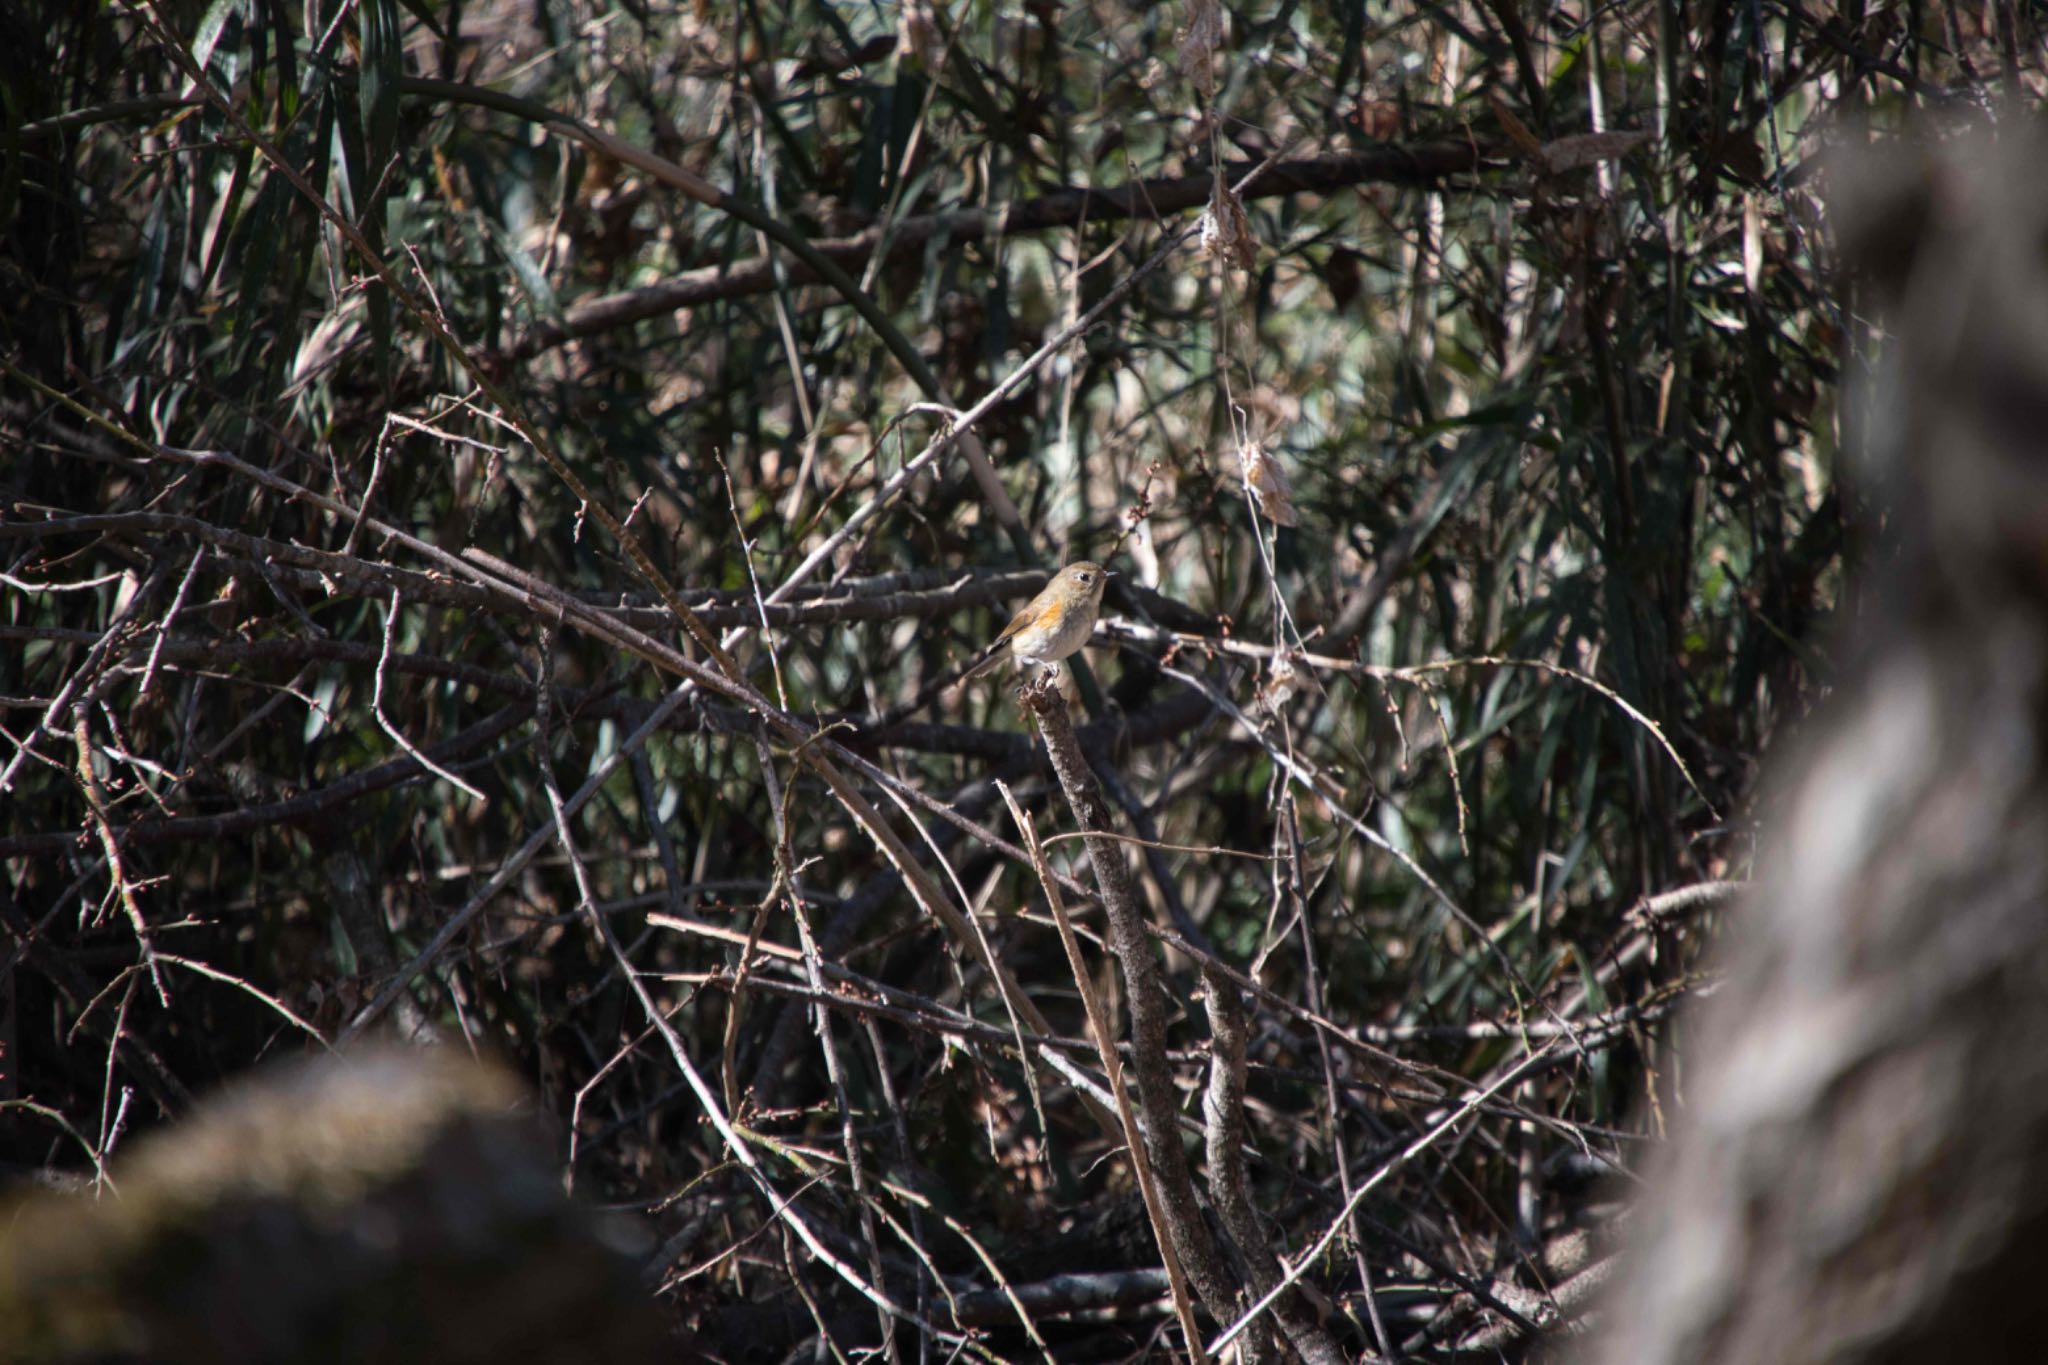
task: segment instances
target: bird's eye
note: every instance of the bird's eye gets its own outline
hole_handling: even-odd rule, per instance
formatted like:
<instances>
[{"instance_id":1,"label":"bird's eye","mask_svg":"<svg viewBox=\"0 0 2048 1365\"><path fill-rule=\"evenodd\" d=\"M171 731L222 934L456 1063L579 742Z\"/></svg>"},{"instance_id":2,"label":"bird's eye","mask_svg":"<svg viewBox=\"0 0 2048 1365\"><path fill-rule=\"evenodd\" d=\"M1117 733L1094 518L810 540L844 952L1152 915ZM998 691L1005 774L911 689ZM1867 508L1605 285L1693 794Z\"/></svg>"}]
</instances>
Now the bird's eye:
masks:
<instances>
[{"instance_id":1,"label":"bird's eye","mask_svg":"<svg viewBox=\"0 0 2048 1365\"><path fill-rule=\"evenodd\" d=\"M1078 575L1079 580L1084 586L1093 582L1094 574L1087 572L1083 572Z\"/></svg>"}]
</instances>

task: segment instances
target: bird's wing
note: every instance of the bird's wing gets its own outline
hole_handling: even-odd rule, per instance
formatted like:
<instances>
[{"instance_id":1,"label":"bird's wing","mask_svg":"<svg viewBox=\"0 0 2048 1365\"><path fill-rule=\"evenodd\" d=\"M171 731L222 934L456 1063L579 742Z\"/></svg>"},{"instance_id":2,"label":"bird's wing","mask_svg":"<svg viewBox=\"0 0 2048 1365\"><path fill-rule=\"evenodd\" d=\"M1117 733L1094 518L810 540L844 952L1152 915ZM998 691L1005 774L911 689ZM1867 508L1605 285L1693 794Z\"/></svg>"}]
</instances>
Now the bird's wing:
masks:
<instances>
[{"instance_id":1,"label":"bird's wing","mask_svg":"<svg viewBox=\"0 0 2048 1365\"><path fill-rule=\"evenodd\" d=\"M1036 604L1035 600L1014 616L992 644L999 645L1028 627L1034 619Z\"/></svg>"},{"instance_id":2,"label":"bird's wing","mask_svg":"<svg viewBox=\"0 0 2048 1365\"><path fill-rule=\"evenodd\" d=\"M1019 611L990 645L986 647L963 675L963 679L971 679L994 669L1009 660L1009 654L1002 646L1026 628L1034 617L1034 603Z\"/></svg>"}]
</instances>

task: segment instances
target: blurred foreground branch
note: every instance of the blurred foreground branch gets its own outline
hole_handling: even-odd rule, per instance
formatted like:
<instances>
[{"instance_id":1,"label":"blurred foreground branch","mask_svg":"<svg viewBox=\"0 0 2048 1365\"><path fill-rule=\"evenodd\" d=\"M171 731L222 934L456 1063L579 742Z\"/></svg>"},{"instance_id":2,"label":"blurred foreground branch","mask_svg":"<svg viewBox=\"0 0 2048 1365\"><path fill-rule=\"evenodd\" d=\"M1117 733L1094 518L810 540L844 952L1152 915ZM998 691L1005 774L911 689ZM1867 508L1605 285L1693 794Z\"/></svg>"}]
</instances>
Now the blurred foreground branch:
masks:
<instances>
[{"instance_id":1,"label":"blurred foreground branch","mask_svg":"<svg viewBox=\"0 0 2048 1365\"><path fill-rule=\"evenodd\" d=\"M406 1360L451 1365L515 1359L566 1364L665 1359L665 1330L619 1248L608 1244L595 1217L566 1199L539 1122L511 1077L450 1052L430 1049L304 1062L242 1084L114 1164L99 1195L35 1193L0 1215L0 1361L55 1362L127 1359L165 1362Z\"/></svg>"},{"instance_id":2,"label":"blurred foreground branch","mask_svg":"<svg viewBox=\"0 0 2048 1365\"><path fill-rule=\"evenodd\" d=\"M2048 468L2040 452L2048 395L2048 198L2041 130L2007 130L2001 144L1970 138L1934 150L1839 162L1836 215L1845 249L1889 311L1900 340L1867 398L1880 413L1872 474L1901 540L1862 628L1857 676L1795 764L1775 848L1698 1045L1675 1141L1657 1173L1633 1272L1615 1299L1603 1358L1616 1363L2014 1359L2037 1351L2045 1323L2039 1287L2048 1255L2048 730Z\"/></svg>"}]
</instances>

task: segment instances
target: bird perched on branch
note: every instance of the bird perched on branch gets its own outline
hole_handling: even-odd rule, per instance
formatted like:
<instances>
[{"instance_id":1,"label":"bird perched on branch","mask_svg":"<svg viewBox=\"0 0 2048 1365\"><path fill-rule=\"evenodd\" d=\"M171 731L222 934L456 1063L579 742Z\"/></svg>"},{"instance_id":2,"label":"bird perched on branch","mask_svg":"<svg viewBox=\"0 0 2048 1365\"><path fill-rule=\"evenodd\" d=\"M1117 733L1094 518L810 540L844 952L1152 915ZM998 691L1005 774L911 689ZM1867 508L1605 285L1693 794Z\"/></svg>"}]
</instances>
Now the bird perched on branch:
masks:
<instances>
[{"instance_id":1,"label":"bird perched on branch","mask_svg":"<svg viewBox=\"0 0 2048 1365\"><path fill-rule=\"evenodd\" d=\"M966 679L979 676L1011 661L1026 673L1074 654L1088 641L1093 631L1107 583L1114 573L1090 561L1079 561L1063 567L1037 596L1017 613L985 653L965 674Z\"/></svg>"}]
</instances>

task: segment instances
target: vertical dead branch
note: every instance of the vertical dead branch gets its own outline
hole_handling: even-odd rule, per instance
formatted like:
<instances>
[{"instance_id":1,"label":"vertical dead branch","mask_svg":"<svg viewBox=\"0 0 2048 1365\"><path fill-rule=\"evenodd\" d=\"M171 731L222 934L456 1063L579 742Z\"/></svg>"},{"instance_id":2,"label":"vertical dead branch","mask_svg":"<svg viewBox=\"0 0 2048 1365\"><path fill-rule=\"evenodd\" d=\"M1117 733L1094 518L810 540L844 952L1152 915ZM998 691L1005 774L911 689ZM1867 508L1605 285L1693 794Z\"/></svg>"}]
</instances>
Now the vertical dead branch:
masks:
<instances>
[{"instance_id":1,"label":"vertical dead branch","mask_svg":"<svg viewBox=\"0 0 2048 1365\"><path fill-rule=\"evenodd\" d=\"M1040 727L1054 771L1082 830L1109 924L1109 941L1122 969L1131 1013L1132 1064L1144 1113L1147 1153L1160 1182L1163 1204L1174 1245L1209 1310L1221 1320L1236 1316L1239 1289L1202 1220L1191 1173L1177 1133L1178 1094L1166 1059L1167 994L1121 846L1105 833L1111 829L1110 810L1075 737L1065 704L1056 687L1039 684L1020 694ZM1218 1182L1218 1205L1262 1294L1276 1281L1273 1256L1250 1210L1237 1163L1243 1135L1243 1028L1234 985L1217 975L1209 983L1212 1023L1219 1008L1234 1011L1235 1025L1218 1034L1212 1066L1223 1075L1213 1081L1209 1108L1212 1179ZM1277 1314L1291 1342L1309 1361L1341 1360L1337 1347L1288 1294L1291 1307ZM1214 1166L1219 1130L1231 1156L1221 1167ZM1228 1183L1235 1208L1225 1207L1224 1185Z\"/></svg>"},{"instance_id":2,"label":"vertical dead branch","mask_svg":"<svg viewBox=\"0 0 2048 1365\"><path fill-rule=\"evenodd\" d=\"M1005 784L997 784L1011 812L1046 893L1116 1105L1135 1175L1168 1277L1176 1313L1191 1353L1197 1361L1206 1361L1201 1334L1194 1320L1185 1272L1175 1245L1141 1129L1129 1105L1114 1028L1098 995L1074 934L1056 878L1046 861L1031 820Z\"/></svg>"}]
</instances>

